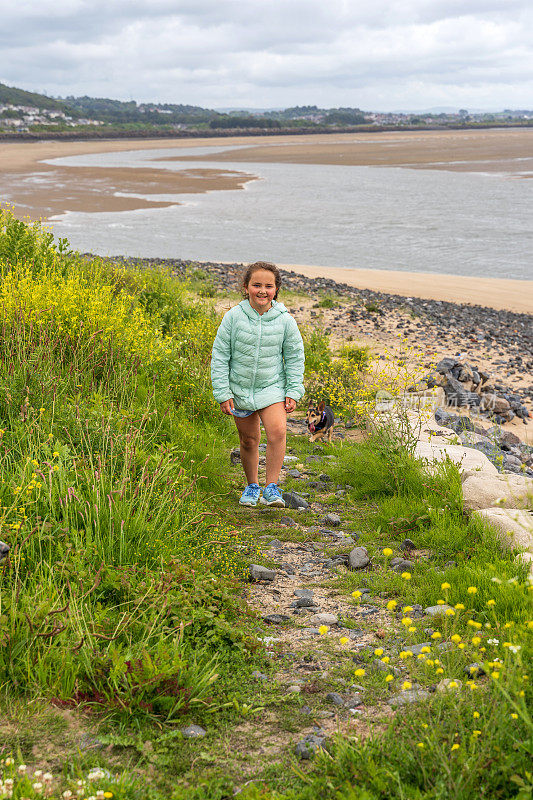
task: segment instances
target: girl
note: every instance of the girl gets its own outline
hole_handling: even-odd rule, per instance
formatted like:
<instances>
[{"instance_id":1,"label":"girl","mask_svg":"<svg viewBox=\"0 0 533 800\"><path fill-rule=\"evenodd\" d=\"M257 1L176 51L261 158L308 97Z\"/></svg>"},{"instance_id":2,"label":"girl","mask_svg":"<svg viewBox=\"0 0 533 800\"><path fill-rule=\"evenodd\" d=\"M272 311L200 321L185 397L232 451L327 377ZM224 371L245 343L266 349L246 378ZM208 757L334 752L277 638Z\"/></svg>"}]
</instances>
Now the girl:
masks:
<instances>
[{"instance_id":1,"label":"girl","mask_svg":"<svg viewBox=\"0 0 533 800\"><path fill-rule=\"evenodd\" d=\"M256 506L258 501L269 506L286 506L277 484L286 449L286 414L294 411L297 402L303 395L304 350L302 339L296 323L283 304L277 301L282 278L276 266L265 262L255 262L248 267L243 277L241 289L245 299L226 313L218 330L212 352L211 373L214 397L220 404L221 412L233 416L239 434L241 460L248 483L239 501L242 505ZM266 485L262 493L258 481L260 420L264 426L267 438L266 461Z\"/></svg>"}]
</instances>

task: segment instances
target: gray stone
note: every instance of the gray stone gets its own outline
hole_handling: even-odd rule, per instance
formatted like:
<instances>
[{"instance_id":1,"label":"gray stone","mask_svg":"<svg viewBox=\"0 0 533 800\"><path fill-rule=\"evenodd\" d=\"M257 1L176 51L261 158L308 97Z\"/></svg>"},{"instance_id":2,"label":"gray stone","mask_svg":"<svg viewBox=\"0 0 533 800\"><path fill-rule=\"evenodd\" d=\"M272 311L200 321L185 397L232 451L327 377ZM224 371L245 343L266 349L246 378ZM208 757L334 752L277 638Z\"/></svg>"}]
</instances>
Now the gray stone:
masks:
<instances>
[{"instance_id":1,"label":"gray stone","mask_svg":"<svg viewBox=\"0 0 533 800\"><path fill-rule=\"evenodd\" d=\"M276 576L276 571L266 567L260 565L252 564L249 569L250 579L252 581L257 581L264 580L273 581Z\"/></svg>"},{"instance_id":2,"label":"gray stone","mask_svg":"<svg viewBox=\"0 0 533 800\"><path fill-rule=\"evenodd\" d=\"M428 699L430 693L424 690L411 689L409 690L403 691L393 696L388 700L388 704L395 708Z\"/></svg>"},{"instance_id":3,"label":"gray stone","mask_svg":"<svg viewBox=\"0 0 533 800\"><path fill-rule=\"evenodd\" d=\"M297 479L302 477L302 473L297 469L291 469L286 472L287 477L295 478Z\"/></svg>"},{"instance_id":4,"label":"gray stone","mask_svg":"<svg viewBox=\"0 0 533 800\"><path fill-rule=\"evenodd\" d=\"M411 539L407 538L405 539L404 539L400 545L400 548L404 550L408 550L415 549L416 545L415 544Z\"/></svg>"},{"instance_id":5,"label":"gray stone","mask_svg":"<svg viewBox=\"0 0 533 800\"><path fill-rule=\"evenodd\" d=\"M280 614L271 614L262 617L262 620L268 624L282 624L290 620L288 616Z\"/></svg>"},{"instance_id":6,"label":"gray stone","mask_svg":"<svg viewBox=\"0 0 533 800\"><path fill-rule=\"evenodd\" d=\"M290 517L286 516L282 516L279 521L282 525L289 527L295 527L297 526L297 522L293 519Z\"/></svg>"},{"instance_id":7,"label":"gray stone","mask_svg":"<svg viewBox=\"0 0 533 800\"><path fill-rule=\"evenodd\" d=\"M281 563L281 568L289 575L295 575L296 571L293 565L287 563L283 563L282 565Z\"/></svg>"},{"instance_id":8,"label":"gray stone","mask_svg":"<svg viewBox=\"0 0 533 800\"><path fill-rule=\"evenodd\" d=\"M355 570L364 568L370 563L370 559L367 552L365 548L361 546L359 546L352 549L349 555L349 564L351 568Z\"/></svg>"},{"instance_id":9,"label":"gray stone","mask_svg":"<svg viewBox=\"0 0 533 800\"><path fill-rule=\"evenodd\" d=\"M371 616L372 615L379 612L380 610L379 608L372 606L368 606L360 609L359 615L363 617Z\"/></svg>"},{"instance_id":10,"label":"gray stone","mask_svg":"<svg viewBox=\"0 0 533 800\"><path fill-rule=\"evenodd\" d=\"M349 638L353 640L356 640L363 637L366 633L362 630L358 629L350 629L348 633Z\"/></svg>"},{"instance_id":11,"label":"gray stone","mask_svg":"<svg viewBox=\"0 0 533 800\"><path fill-rule=\"evenodd\" d=\"M399 573L406 572L412 572L415 566L413 562L407 560L402 560L391 568L395 571Z\"/></svg>"},{"instance_id":12,"label":"gray stone","mask_svg":"<svg viewBox=\"0 0 533 800\"><path fill-rule=\"evenodd\" d=\"M324 524L329 525L333 527L338 527L341 523L341 519L339 515L334 513L327 513L324 519Z\"/></svg>"},{"instance_id":13,"label":"gray stone","mask_svg":"<svg viewBox=\"0 0 533 800\"><path fill-rule=\"evenodd\" d=\"M295 684L291 684L287 689L287 692L296 694L301 693L301 686Z\"/></svg>"},{"instance_id":14,"label":"gray stone","mask_svg":"<svg viewBox=\"0 0 533 800\"><path fill-rule=\"evenodd\" d=\"M441 604L443 605L429 606L424 609L425 614L432 616L436 616L440 615L445 614L446 610L451 608L451 606L446 604Z\"/></svg>"},{"instance_id":15,"label":"gray stone","mask_svg":"<svg viewBox=\"0 0 533 800\"><path fill-rule=\"evenodd\" d=\"M308 589L296 589L293 593L295 597L302 598L307 598L311 599L314 597L314 593L312 590Z\"/></svg>"},{"instance_id":16,"label":"gray stone","mask_svg":"<svg viewBox=\"0 0 533 800\"><path fill-rule=\"evenodd\" d=\"M207 732L200 725L192 724L184 728L180 729L180 731L184 738L201 738L205 736Z\"/></svg>"},{"instance_id":17,"label":"gray stone","mask_svg":"<svg viewBox=\"0 0 533 800\"><path fill-rule=\"evenodd\" d=\"M400 676L401 672L398 668L384 662L380 659L371 662L371 670L389 673L390 672L396 676Z\"/></svg>"},{"instance_id":18,"label":"gray stone","mask_svg":"<svg viewBox=\"0 0 533 800\"><path fill-rule=\"evenodd\" d=\"M283 460L283 463L290 463L299 461L297 456L290 455L286 455Z\"/></svg>"},{"instance_id":19,"label":"gray stone","mask_svg":"<svg viewBox=\"0 0 533 800\"><path fill-rule=\"evenodd\" d=\"M322 612L311 617L309 621L316 625L325 625L330 626L338 624L338 617L332 613Z\"/></svg>"},{"instance_id":20,"label":"gray stone","mask_svg":"<svg viewBox=\"0 0 533 800\"><path fill-rule=\"evenodd\" d=\"M259 672L261 671L255 670L257 671L252 672L251 677L255 678L257 680L265 681L269 678L266 674Z\"/></svg>"},{"instance_id":21,"label":"gray stone","mask_svg":"<svg viewBox=\"0 0 533 800\"><path fill-rule=\"evenodd\" d=\"M294 492L284 492L282 496L288 508L301 509L308 510L310 506L308 502L300 495Z\"/></svg>"},{"instance_id":22,"label":"gray stone","mask_svg":"<svg viewBox=\"0 0 533 800\"><path fill-rule=\"evenodd\" d=\"M344 699L339 693L335 692L330 692L325 697L326 701L334 704L338 706L344 706Z\"/></svg>"},{"instance_id":23,"label":"gray stone","mask_svg":"<svg viewBox=\"0 0 533 800\"><path fill-rule=\"evenodd\" d=\"M278 549L282 549L284 545L281 541L277 539L272 539L268 544L268 548Z\"/></svg>"},{"instance_id":24,"label":"gray stone","mask_svg":"<svg viewBox=\"0 0 533 800\"><path fill-rule=\"evenodd\" d=\"M425 642L417 644L406 646L405 650L408 650L413 653L414 656L421 654L423 648L427 647L431 648L432 646L431 642Z\"/></svg>"},{"instance_id":25,"label":"gray stone","mask_svg":"<svg viewBox=\"0 0 533 800\"><path fill-rule=\"evenodd\" d=\"M473 663L468 665L464 667L464 672L468 675L473 678L482 676L486 674L483 664L478 662Z\"/></svg>"},{"instance_id":26,"label":"gray stone","mask_svg":"<svg viewBox=\"0 0 533 800\"><path fill-rule=\"evenodd\" d=\"M345 699L344 703L344 707L350 709L354 709L362 705L362 701L358 695L350 695Z\"/></svg>"},{"instance_id":27,"label":"gray stone","mask_svg":"<svg viewBox=\"0 0 533 800\"><path fill-rule=\"evenodd\" d=\"M301 597L291 603L290 606L292 608L309 608L311 607L316 608L315 603L311 598Z\"/></svg>"},{"instance_id":28,"label":"gray stone","mask_svg":"<svg viewBox=\"0 0 533 800\"><path fill-rule=\"evenodd\" d=\"M324 745L327 736L318 734L309 734L296 745L295 750L296 755L303 759L311 759L315 752Z\"/></svg>"}]
</instances>

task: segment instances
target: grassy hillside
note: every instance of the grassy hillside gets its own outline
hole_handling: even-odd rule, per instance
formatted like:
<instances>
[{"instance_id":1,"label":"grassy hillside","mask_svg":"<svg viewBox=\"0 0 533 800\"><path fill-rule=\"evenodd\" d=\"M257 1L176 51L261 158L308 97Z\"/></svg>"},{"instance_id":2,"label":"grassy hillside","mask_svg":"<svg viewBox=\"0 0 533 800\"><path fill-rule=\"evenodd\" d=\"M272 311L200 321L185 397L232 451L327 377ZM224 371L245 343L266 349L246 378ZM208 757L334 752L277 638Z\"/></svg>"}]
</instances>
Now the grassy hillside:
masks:
<instances>
[{"instance_id":1,"label":"grassy hillside","mask_svg":"<svg viewBox=\"0 0 533 800\"><path fill-rule=\"evenodd\" d=\"M235 430L212 399L209 377L210 350L218 322L213 287L201 272L181 281L157 272L127 271L113 264L84 260L37 224L26 225L0 211L0 538L12 548L0 567L0 724L2 751L0 795L17 797L222 800L238 791L244 800L384 800L388 798L530 798L532 726L530 712L531 609L524 568L499 546L491 530L463 515L459 477L451 464L428 476L410 456L408 447L385 434L356 445L347 440L314 451L304 436L290 435L289 446L306 479L288 478L287 488L306 490L316 504L305 515L289 512L295 524L287 528L278 509L245 510L236 504L242 481L240 466L230 465L229 452L236 444ZM313 584L314 590L336 600L343 629L324 625L313 639L299 637L307 619L288 611L275 587L248 584L250 562L280 568L284 559L302 557L315 566L347 550L321 534L327 510L341 514L342 523L367 550L372 564L362 572L333 568ZM307 384L327 393L338 414L367 414L376 391L365 372L368 356L351 345L333 359L325 337L316 328L306 336ZM329 723L327 743L312 759L301 761L293 747L304 734ZM328 692L346 692L354 682L364 701L356 715L343 708L332 713ZM396 573L388 563L408 535L417 547L411 572ZM393 712L387 700L412 686L425 692L427 701ZM452 611L435 619L414 613L415 606L445 603ZM277 606L288 619L270 625L260 617ZM182 730L190 724L202 726L206 737L187 740ZM282 541L285 556L266 548L272 537ZM350 632L366 637L366 647L356 647ZM466 676L465 667L475 662L484 668ZM369 596L374 610L361 617ZM298 680L299 691L288 690L288 681ZM445 678L451 691L435 690ZM415 647L430 641L417 657Z\"/></svg>"},{"instance_id":2,"label":"grassy hillside","mask_svg":"<svg viewBox=\"0 0 533 800\"><path fill-rule=\"evenodd\" d=\"M30 92L14 87L10 87L4 84L0 83L0 103L7 104L32 106L36 108L49 109L68 111L66 104L54 99L38 93Z\"/></svg>"}]
</instances>

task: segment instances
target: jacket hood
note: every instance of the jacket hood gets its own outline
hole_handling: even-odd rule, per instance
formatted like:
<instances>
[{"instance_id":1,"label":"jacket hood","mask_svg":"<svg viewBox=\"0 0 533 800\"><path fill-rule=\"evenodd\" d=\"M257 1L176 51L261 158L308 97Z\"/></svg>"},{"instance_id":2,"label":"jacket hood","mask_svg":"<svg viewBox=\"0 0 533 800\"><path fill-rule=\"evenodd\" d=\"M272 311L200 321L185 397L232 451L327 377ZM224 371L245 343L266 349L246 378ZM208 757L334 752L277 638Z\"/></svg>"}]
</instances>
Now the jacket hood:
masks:
<instances>
[{"instance_id":1,"label":"jacket hood","mask_svg":"<svg viewBox=\"0 0 533 800\"><path fill-rule=\"evenodd\" d=\"M251 319L273 320L282 314L289 312L283 303L273 300L271 307L268 311L261 315L254 309L247 298L239 303L239 305L247 316Z\"/></svg>"}]
</instances>

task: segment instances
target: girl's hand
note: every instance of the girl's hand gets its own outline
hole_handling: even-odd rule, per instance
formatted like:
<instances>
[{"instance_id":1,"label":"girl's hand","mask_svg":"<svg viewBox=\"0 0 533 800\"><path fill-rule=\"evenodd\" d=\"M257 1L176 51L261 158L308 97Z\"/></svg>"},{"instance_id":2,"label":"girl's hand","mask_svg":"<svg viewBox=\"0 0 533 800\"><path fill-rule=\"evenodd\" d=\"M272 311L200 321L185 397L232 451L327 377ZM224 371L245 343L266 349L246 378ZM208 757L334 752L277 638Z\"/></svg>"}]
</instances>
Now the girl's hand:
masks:
<instances>
[{"instance_id":1,"label":"girl's hand","mask_svg":"<svg viewBox=\"0 0 533 800\"><path fill-rule=\"evenodd\" d=\"M232 398L231 398L219 404L222 412L223 413L227 415L231 415L232 411L234 408L234 402Z\"/></svg>"},{"instance_id":2,"label":"girl's hand","mask_svg":"<svg viewBox=\"0 0 533 800\"><path fill-rule=\"evenodd\" d=\"M287 397L286 396L285 403L285 409L287 413L291 413L295 410L296 406L296 402L293 398Z\"/></svg>"}]
</instances>

